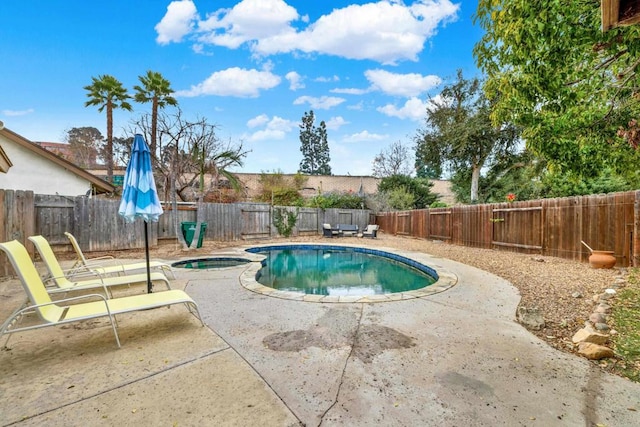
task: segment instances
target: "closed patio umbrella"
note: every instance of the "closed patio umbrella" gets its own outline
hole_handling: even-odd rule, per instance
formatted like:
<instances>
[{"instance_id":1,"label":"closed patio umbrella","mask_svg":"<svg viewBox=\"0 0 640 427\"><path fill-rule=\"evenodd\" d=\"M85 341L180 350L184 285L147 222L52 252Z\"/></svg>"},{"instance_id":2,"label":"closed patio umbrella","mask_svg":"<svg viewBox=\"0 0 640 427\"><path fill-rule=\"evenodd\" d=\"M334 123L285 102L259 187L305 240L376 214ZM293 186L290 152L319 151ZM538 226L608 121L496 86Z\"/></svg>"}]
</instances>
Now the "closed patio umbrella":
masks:
<instances>
[{"instance_id":1,"label":"closed patio umbrella","mask_svg":"<svg viewBox=\"0 0 640 427\"><path fill-rule=\"evenodd\" d=\"M128 222L134 222L138 217L144 220L145 249L147 268L147 278L148 292L152 293L152 284L150 279L148 225L149 221L157 222L159 217L163 212L158 196L152 169L150 151L142 135L136 133L133 144L130 159L125 174L121 201L118 213Z\"/></svg>"}]
</instances>

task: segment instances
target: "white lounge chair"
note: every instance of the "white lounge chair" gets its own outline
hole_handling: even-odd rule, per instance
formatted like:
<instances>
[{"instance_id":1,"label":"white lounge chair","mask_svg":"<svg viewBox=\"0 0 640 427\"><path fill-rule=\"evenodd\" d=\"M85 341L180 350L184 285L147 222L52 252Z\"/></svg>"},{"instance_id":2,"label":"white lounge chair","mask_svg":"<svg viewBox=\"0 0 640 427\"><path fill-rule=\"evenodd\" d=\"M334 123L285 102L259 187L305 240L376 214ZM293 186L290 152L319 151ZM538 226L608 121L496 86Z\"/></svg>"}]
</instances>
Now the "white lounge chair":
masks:
<instances>
[{"instance_id":1,"label":"white lounge chair","mask_svg":"<svg viewBox=\"0 0 640 427\"><path fill-rule=\"evenodd\" d=\"M107 277L95 271L90 271L79 274L76 270L71 274L65 274L47 240L42 236L30 236L28 239L34 244L38 252L48 271L49 275L46 280L47 283L53 283L56 287L49 287L47 292L51 293L100 288L104 289L106 294L109 295L107 289L113 286L143 284L147 284L148 277L146 273ZM171 288L169 280L164 274L157 272L152 272L149 277L152 283L159 282L163 282L169 290Z\"/></svg>"},{"instance_id":2,"label":"white lounge chair","mask_svg":"<svg viewBox=\"0 0 640 427\"><path fill-rule=\"evenodd\" d=\"M76 268L78 271L91 270L95 271L103 275L116 274L120 275L125 274L129 274L133 271L146 270L147 265L146 262L140 262L125 264L117 260L111 256L107 256L90 259L86 258L75 237L70 232L65 233L78 257L76 264L71 268ZM162 273L175 279L175 273L170 265L159 261L150 261L149 266L150 269L161 270Z\"/></svg>"},{"instance_id":3,"label":"white lounge chair","mask_svg":"<svg viewBox=\"0 0 640 427\"><path fill-rule=\"evenodd\" d=\"M117 330L115 315L177 304L185 304L191 313L195 315L204 327L197 305L183 290L173 290L109 299L99 294L92 294L52 301L25 247L19 241L15 240L10 242L0 243L0 249L6 253L24 288L29 300L28 306L17 309L0 327L0 335L8 334L50 326L54 326L84 320L103 317L108 317L118 346L121 346ZM25 314L36 312L41 322L37 324L18 328L21 319ZM5 342L5 347L10 337Z\"/></svg>"}]
</instances>

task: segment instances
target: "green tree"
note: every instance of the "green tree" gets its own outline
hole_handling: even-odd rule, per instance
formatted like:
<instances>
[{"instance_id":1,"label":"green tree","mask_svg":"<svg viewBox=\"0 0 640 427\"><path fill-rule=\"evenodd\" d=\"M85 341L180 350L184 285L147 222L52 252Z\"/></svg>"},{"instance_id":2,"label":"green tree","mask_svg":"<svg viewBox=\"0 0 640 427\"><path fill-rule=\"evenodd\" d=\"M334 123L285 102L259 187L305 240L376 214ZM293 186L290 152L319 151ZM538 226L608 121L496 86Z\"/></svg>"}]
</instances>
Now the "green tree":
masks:
<instances>
[{"instance_id":1,"label":"green tree","mask_svg":"<svg viewBox=\"0 0 640 427\"><path fill-rule=\"evenodd\" d=\"M90 168L96 165L97 156L100 151L104 139L100 131L94 127L81 127L77 128L72 128L67 131L66 140L73 154L71 161L83 168Z\"/></svg>"},{"instance_id":2,"label":"green tree","mask_svg":"<svg viewBox=\"0 0 640 427\"><path fill-rule=\"evenodd\" d=\"M158 114L159 109L163 109L167 106L178 106L177 100L171 96L174 92L169 81L164 78L159 72L147 71L146 75L138 77L142 85L135 85L133 89L135 90L134 100L139 103L144 103L151 102L151 121L150 150L153 157L157 156L156 150Z\"/></svg>"},{"instance_id":3,"label":"green tree","mask_svg":"<svg viewBox=\"0 0 640 427\"><path fill-rule=\"evenodd\" d=\"M107 178L108 182L113 182L113 109L120 109L131 111L132 107L128 100L130 97L121 82L111 75L102 75L98 77L92 77L92 84L84 87L87 92L88 101L85 102L85 106L98 106L99 113L106 110L107 120L107 138L105 150L105 160L107 168Z\"/></svg>"},{"instance_id":4,"label":"green tree","mask_svg":"<svg viewBox=\"0 0 640 427\"><path fill-rule=\"evenodd\" d=\"M401 196L402 200L408 200L402 193L409 193L413 198L413 203L409 208L420 209L426 208L432 203L438 199L437 195L431 192L432 183L427 178L414 178L404 175L393 175L382 179L378 185L378 192L391 194L395 190L402 188L404 192L400 192L396 195Z\"/></svg>"},{"instance_id":5,"label":"green tree","mask_svg":"<svg viewBox=\"0 0 640 427\"><path fill-rule=\"evenodd\" d=\"M315 116L312 109L309 113L305 112L300 127L300 131L301 151L303 156L299 170L302 173L313 175L331 175L330 156L326 126L325 122L321 121L319 127L315 127Z\"/></svg>"},{"instance_id":6,"label":"green tree","mask_svg":"<svg viewBox=\"0 0 640 427\"><path fill-rule=\"evenodd\" d=\"M492 117L495 123L511 122L522 128L522 134L529 149L546 160L556 173L564 171L586 179L597 175L607 167L622 174L635 167L638 157L623 139L615 136L618 129L627 127L631 120L638 117L640 109L638 101L640 78L637 73L640 62L640 26L619 27L606 32L602 32L599 2L594 0L527 2L516 0L480 0L475 19L484 30L484 35L474 49L474 54L480 67L486 75L485 92L493 102Z\"/></svg>"},{"instance_id":7,"label":"green tree","mask_svg":"<svg viewBox=\"0 0 640 427\"><path fill-rule=\"evenodd\" d=\"M477 202L481 170L490 162L516 149L518 137L516 128L506 123L494 126L490 118L491 106L482 91L480 81L476 78L469 80L464 79L462 72L458 70L456 82L445 87L439 97L431 101L431 106L427 107L426 128L419 130L415 139L417 152L421 157L421 161L432 170L438 170L446 163L453 172L468 168L471 172L470 189L470 202Z\"/></svg>"}]
</instances>

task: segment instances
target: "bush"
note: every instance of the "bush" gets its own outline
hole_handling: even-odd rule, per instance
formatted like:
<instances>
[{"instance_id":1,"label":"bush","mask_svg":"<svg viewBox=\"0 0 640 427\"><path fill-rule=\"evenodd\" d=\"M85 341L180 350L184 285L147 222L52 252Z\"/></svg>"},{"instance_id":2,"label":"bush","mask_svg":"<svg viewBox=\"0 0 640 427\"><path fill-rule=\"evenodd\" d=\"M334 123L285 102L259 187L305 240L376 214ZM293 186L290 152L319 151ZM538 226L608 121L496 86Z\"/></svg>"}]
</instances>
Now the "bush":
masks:
<instances>
[{"instance_id":1,"label":"bush","mask_svg":"<svg viewBox=\"0 0 640 427\"><path fill-rule=\"evenodd\" d=\"M327 194L318 195L306 200L305 205L311 207L325 209L333 208L352 209L363 209L365 206L364 198L352 193L346 193L342 194L338 193L325 193Z\"/></svg>"},{"instance_id":2,"label":"bush","mask_svg":"<svg viewBox=\"0 0 640 427\"><path fill-rule=\"evenodd\" d=\"M413 205L405 209L422 209L427 207L432 203L436 201L438 197L436 194L431 193L431 188L433 184L426 178L414 178L404 175L392 175L381 180L378 186L378 191L382 193L389 193L390 195L400 188L404 188L403 192L413 195ZM399 192L394 197L404 198ZM404 206L404 202L397 201Z\"/></svg>"},{"instance_id":3,"label":"bush","mask_svg":"<svg viewBox=\"0 0 640 427\"><path fill-rule=\"evenodd\" d=\"M435 208L448 207L447 203L438 201L431 203L430 208Z\"/></svg>"}]
</instances>

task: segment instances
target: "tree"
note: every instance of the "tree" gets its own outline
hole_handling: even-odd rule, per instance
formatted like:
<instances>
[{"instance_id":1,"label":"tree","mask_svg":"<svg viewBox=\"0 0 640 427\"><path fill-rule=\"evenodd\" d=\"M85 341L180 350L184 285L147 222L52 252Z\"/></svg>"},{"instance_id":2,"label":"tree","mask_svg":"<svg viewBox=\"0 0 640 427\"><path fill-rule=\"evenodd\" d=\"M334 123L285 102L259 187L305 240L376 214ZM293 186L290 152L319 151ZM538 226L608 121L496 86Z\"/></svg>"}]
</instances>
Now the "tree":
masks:
<instances>
[{"instance_id":1,"label":"tree","mask_svg":"<svg viewBox=\"0 0 640 427\"><path fill-rule=\"evenodd\" d=\"M381 193L393 194L394 197L402 201L402 207L398 207L396 203L392 203L392 207L399 209L422 209L427 207L438 199L437 195L431 192L432 185L427 178L414 178L404 175L393 175L388 177L383 178L378 185L378 192ZM411 195L412 200L405 195Z\"/></svg>"},{"instance_id":2,"label":"tree","mask_svg":"<svg viewBox=\"0 0 640 427\"><path fill-rule=\"evenodd\" d=\"M159 160L156 165L156 171L162 175L159 187L165 192L164 200L170 199L174 210L177 210L177 201L197 201L201 204L206 193L219 186L219 178L224 175L232 185L239 185L237 178L228 170L231 166L242 166L242 159L248 154L241 144L221 143L215 133L216 126L211 124L203 117L192 121L186 119L179 107L174 114L168 115L160 112L158 116L158 142ZM144 115L132 124L137 129L145 133L149 132L148 126L150 122L148 115ZM198 209L197 225L191 247L195 247L199 239L202 209ZM174 220L174 225L179 241L185 249L188 247L179 227L177 215ZM204 175L212 177L207 181Z\"/></svg>"},{"instance_id":3,"label":"tree","mask_svg":"<svg viewBox=\"0 0 640 427\"><path fill-rule=\"evenodd\" d=\"M150 150L154 159L157 155L156 151L158 111L168 106L178 106L177 100L170 95L174 92L171 87L170 82L163 77L159 72L147 71L146 76L138 76L142 86L134 85L135 94L134 98L136 102L141 103L151 102L151 121L150 144Z\"/></svg>"},{"instance_id":4,"label":"tree","mask_svg":"<svg viewBox=\"0 0 640 427\"><path fill-rule=\"evenodd\" d=\"M313 175L331 175L329 146L328 145L326 126L325 122L321 121L319 127L314 126L315 118L313 110L309 112L305 112L300 127L300 131L301 151L303 156L299 170L302 173Z\"/></svg>"},{"instance_id":5,"label":"tree","mask_svg":"<svg viewBox=\"0 0 640 427\"><path fill-rule=\"evenodd\" d=\"M72 128L67 131L66 140L72 153L72 157L70 161L83 168L90 168L96 166L97 156L101 150L104 138L99 130L94 127L81 127L79 128Z\"/></svg>"},{"instance_id":6,"label":"tree","mask_svg":"<svg viewBox=\"0 0 640 427\"><path fill-rule=\"evenodd\" d=\"M127 101L130 97L121 82L114 77L109 75L104 75L97 77L92 77L92 84L84 87L87 92L88 99L85 103L85 107L92 106L98 106L99 113L106 109L107 121L107 137L105 153L105 161L107 168L107 182L113 182L113 110L118 108L128 111L132 110L131 104Z\"/></svg>"},{"instance_id":7,"label":"tree","mask_svg":"<svg viewBox=\"0 0 640 427\"><path fill-rule=\"evenodd\" d=\"M478 193L481 170L492 160L498 159L505 154L515 150L518 139L518 134L514 126L504 123L494 126L490 118L491 106L482 92L480 81L476 78L469 80L464 79L462 72L458 70L456 82L445 87L439 97L431 101L431 105L427 109L426 128L419 130L415 140L418 153L425 165L436 170L446 163L453 172L463 169L471 170L470 199L473 204L478 201Z\"/></svg>"},{"instance_id":8,"label":"tree","mask_svg":"<svg viewBox=\"0 0 640 427\"><path fill-rule=\"evenodd\" d=\"M640 79L638 73L640 45L640 27L635 25L602 32L599 2L592 0L565 2L554 1L536 2L480 0L475 19L486 32L474 49L474 54L480 67L487 76L485 86L486 95L493 103L492 117L495 123L511 122L520 127L528 148L546 160L556 173L564 171L583 178L598 176L603 170L610 168L623 175L636 168L638 157L623 139L616 137L617 130L626 128L640 113L639 95Z\"/></svg>"},{"instance_id":9,"label":"tree","mask_svg":"<svg viewBox=\"0 0 640 427\"><path fill-rule=\"evenodd\" d=\"M409 176L413 171L411 167L411 162L409 149L399 141L398 141L391 144L388 148L383 150L374 158L373 165L373 176L382 178L394 175L405 175Z\"/></svg>"},{"instance_id":10,"label":"tree","mask_svg":"<svg viewBox=\"0 0 640 427\"><path fill-rule=\"evenodd\" d=\"M300 191L308 179L299 173L292 177L287 176L279 169L272 172L261 172L259 180L260 186L260 194L255 198L259 201L269 203L274 206L285 206L302 205L303 201Z\"/></svg>"}]
</instances>

